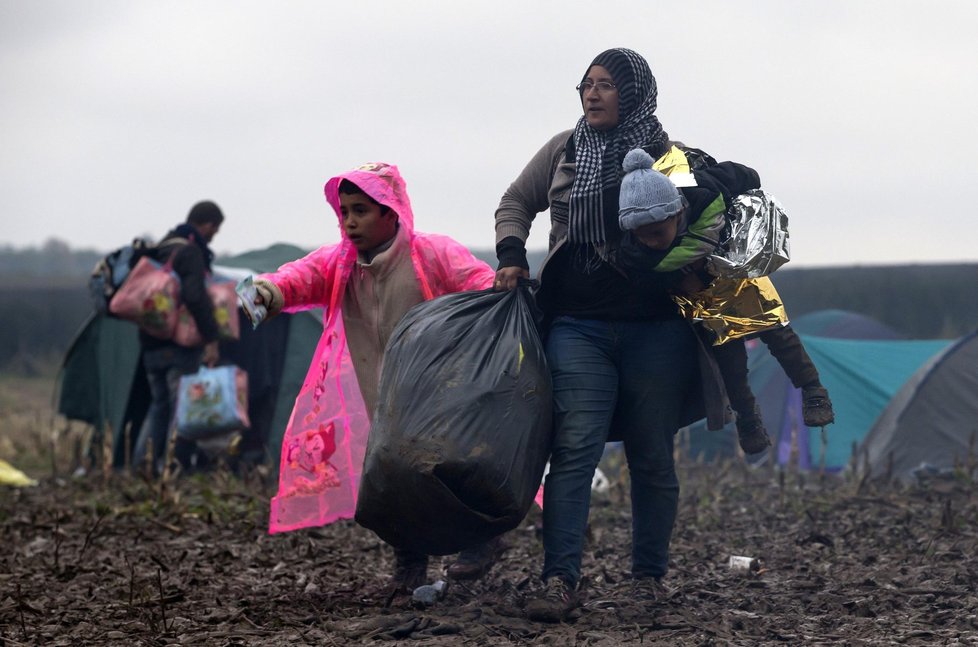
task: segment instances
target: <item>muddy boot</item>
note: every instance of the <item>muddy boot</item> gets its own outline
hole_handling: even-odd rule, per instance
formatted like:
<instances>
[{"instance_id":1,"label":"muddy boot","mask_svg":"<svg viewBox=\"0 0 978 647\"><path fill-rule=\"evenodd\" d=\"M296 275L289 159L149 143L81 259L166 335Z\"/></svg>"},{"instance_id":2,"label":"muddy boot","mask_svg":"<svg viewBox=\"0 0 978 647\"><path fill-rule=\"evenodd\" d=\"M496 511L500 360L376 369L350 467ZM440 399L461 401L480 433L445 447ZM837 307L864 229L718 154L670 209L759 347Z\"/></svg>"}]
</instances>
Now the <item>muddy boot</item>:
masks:
<instances>
[{"instance_id":1,"label":"muddy boot","mask_svg":"<svg viewBox=\"0 0 978 647\"><path fill-rule=\"evenodd\" d=\"M503 580L494 598L491 602L491 605L496 614L514 618L523 618L526 604L525 596L518 587L507 580Z\"/></svg>"},{"instance_id":2,"label":"muddy boot","mask_svg":"<svg viewBox=\"0 0 978 647\"><path fill-rule=\"evenodd\" d=\"M527 618L534 621L556 623L567 619L570 613L578 607L577 595L573 587L560 577L552 577L546 581L546 586L526 603L526 612Z\"/></svg>"},{"instance_id":3,"label":"muddy boot","mask_svg":"<svg viewBox=\"0 0 978 647\"><path fill-rule=\"evenodd\" d=\"M391 606L395 600L408 601L414 589L427 583L428 556L420 553L395 548L395 572L388 582L368 592L365 596L368 600L381 603L385 606Z\"/></svg>"},{"instance_id":4,"label":"muddy boot","mask_svg":"<svg viewBox=\"0 0 978 647\"><path fill-rule=\"evenodd\" d=\"M451 579L460 580L470 580L480 578L489 571L497 559L506 550L501 538L498 536L486 542L465 550L460 553L456 561L447 568L447 574Z\"/></svg>"},{"instance_id":5,"label":"muddy boot","mask_svg":"<svg viewBox=\"0 0 978 647\"><path fill-rule=\"evenodd\" d=\"M659 578L651 577L641 577L632 579L628 588L628 596L631 601L648 603L663 602L671 596L671 591L663 584Z\"/></svg>"},{"instance_id":6,"label":"muddy boot","mask_svg":"<svg viewBox=\"0 0 978 647\"><path fill-rule=\"evenodd\" d=\"M807 386L802 388L803 415L804 423L810 427L823 427L834 422L834 411L826 389L820 385L816 386Z\"/></svg>"},{"instance_id":7,"label":"muddy boot","mask_svg":"<svg viewBox=\"0 0 978 647\"><path fill-rule=\"evenodd\" d=\"M743 416L738 416L736 423L739 445L746 454L756 454L762 452L770 446L771 442L764 426L759 408L755 407L753 415Z\"/></svg>"},{"instance_id":8,"label":"muddy boot","mask_svg":"<svg viewBox=\"0 0 978 647\"><path fill-rule=\"evenodd\" d=\"M414 589L426 583L428 563L429 559L427 555L405 550L395 549L395 572L388 586L395 588L401 592L412 593Z\"/></svg>"}]
</instances>

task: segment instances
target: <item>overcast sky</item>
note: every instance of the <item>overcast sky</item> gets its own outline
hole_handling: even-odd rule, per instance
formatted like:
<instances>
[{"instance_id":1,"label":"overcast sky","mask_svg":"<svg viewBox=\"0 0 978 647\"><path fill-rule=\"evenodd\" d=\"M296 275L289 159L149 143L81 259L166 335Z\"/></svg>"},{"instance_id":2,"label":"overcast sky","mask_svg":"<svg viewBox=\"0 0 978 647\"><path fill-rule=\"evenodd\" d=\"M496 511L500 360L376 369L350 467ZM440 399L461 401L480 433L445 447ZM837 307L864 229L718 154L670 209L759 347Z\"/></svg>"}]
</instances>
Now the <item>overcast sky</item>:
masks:
<instances>
[{"instance_id":1,"label":"overcast sky","mask_svg":"<svg viewBox=\"0 0 978 647\"><path fill-rule=\"evenodd\" d=\"M76 247L112 248L143 232L161 237L198 199L214 199L228 217L213 246L220 252L241 252L284 241L309 248L340 239L335 217L322 196L326 179L365 161L397 163L407 181L419 230L450 235L471 247L493 247L493 213L502 193L546 139L576 123L581 107L574 89L593 56L608 47L627 46L646 56L659 84L659 118L673 139L752 166L789 214L793 266L975 261L978 126L978 2L882 0L634 2L434 1L106 1L0 0L0 243L23 247L57 237ZM540 217L531 233L530 248L546 247L547 219Z\"/></svg>"}]
</instances>

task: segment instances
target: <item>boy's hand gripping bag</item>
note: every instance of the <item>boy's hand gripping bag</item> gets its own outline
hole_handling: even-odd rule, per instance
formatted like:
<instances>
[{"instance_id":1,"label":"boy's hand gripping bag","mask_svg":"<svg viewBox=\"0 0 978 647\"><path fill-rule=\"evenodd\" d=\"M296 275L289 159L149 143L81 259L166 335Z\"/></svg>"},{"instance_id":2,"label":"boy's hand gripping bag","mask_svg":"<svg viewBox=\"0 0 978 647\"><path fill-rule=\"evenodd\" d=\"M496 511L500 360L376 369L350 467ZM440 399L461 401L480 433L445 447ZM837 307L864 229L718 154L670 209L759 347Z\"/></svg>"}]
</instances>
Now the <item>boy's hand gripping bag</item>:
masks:
<instances>
[{"instance_id":1,"label":"boy's hand gripping bag","mask_svg":"<svg viewBox=\"0 0 978 647\"><path fill-rule=\"evenodd\" d=\"M379 402L368 441L354 519L392 545L432 554L451 554L515 528L525 517L540 484L552 440L552 386L528 288L523 285L507 292L471 291L446 295L413 307L398 324L387 346L379 388Z\"/></svg>"},{"instance_id":2,"label":"boy's hand gripping bag","mask_svg":"<svg viewBox=\"0 0 978 647\"><path fill-rule=\"evenodd\" d=\"M185 375L180 378L176 411L177 435L188 440L201 440L222 434L235 429L246 429L250 427L247 402L248 390L247 373L239 367L232 365L226 365L213 368L203 367L195 374Z\"/></svg>"}]
</instances>

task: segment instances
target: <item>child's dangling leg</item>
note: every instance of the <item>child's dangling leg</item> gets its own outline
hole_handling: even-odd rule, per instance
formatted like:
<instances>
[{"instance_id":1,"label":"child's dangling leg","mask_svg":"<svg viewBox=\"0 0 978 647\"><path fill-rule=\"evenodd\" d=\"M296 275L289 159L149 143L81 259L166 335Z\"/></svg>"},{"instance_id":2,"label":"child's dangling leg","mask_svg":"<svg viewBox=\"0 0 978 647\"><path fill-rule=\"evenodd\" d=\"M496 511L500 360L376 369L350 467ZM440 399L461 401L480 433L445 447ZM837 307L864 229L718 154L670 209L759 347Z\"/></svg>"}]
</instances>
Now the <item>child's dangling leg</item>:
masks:
<instances>
[{"instance_id":1,"label":"child's dangling leg","mask_svg":"<svg viewBox=\"0 0 978 647\"><path fill-rule=\"evenodd\" d=\"M799 336L788 325L760 333L759 337L782 367L794 386L802 389L803 422L810 427L821 427L834 422L834 411L826 389L820 382L818 371L805 349Z\"/></svg>"},{"instance_id":2,"label":"child's dangling leg","mask_svg":"<svg viewBox=\"0 0 978 647\"><path fill-rule=\"evenodd\" d=\"M755 454L763 451L772 444L763 423L760 410L749 386L746 348L743 339L732 339L718 346L711 346L724 382L728 398L735 413L739 444L746 454Z\"/></svg>"}]
</instances>

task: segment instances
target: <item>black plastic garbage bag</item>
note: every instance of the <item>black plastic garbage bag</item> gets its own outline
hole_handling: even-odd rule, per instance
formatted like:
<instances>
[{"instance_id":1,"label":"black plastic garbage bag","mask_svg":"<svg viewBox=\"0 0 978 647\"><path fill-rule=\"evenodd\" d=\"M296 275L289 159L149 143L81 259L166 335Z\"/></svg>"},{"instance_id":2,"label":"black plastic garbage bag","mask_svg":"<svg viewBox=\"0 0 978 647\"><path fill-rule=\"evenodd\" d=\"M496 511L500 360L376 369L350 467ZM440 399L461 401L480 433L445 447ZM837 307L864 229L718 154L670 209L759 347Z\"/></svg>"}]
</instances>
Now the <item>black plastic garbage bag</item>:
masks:
<instances>
[{"instance_id":1,"label":"black plastic garbage bag","mask_svg":"<svg viewBox=\"0 0 978 647\"><path fill-rule=\"evenodd\" d=\"M379 402L368 441L355 516L356 520L392 545L435 555L455 553L518 526L532 504L548 459L552 434L552 387L528 286L504 292L472 291L448 295L414 306L399 323L387 345L379 389Z\"/></svg>"}]
</instances>

